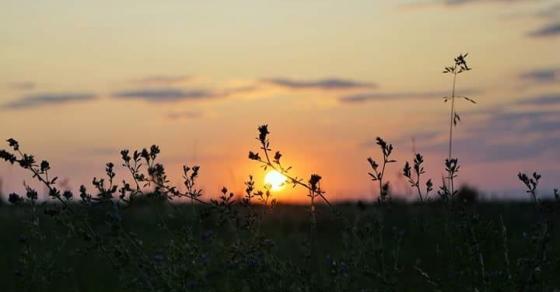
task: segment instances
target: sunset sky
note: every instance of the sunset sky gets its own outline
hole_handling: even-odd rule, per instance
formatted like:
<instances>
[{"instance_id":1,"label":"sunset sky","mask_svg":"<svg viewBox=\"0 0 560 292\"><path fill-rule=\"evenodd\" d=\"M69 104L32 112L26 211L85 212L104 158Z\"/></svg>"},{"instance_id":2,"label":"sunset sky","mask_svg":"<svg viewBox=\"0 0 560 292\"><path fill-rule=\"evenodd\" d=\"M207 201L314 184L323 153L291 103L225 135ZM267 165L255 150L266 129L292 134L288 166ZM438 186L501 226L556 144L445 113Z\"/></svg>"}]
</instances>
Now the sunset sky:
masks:
<instances>
[{"instance_id":1,"label":"sunset sky","mask_svg":"<svg viewBox=\"0 0 560 292\"><path fill-rule=\"evenodd\" d=\"M459 181L476 187L495 197L523 197L516 172L537 170L543 174L542 190L547 193L560 184L560 1L452 0L442 1L302 0L202 1L172 0L97 1L1 0L0 5L0 139L16 138L26 151L51 162L54 172L74 189L103 174L105 162L119 160L121 148L135 149L158 144L162 151L161 158L173 180L179 184L181 164L201 165L201 183L207 196L215 195L224 186L241 193L247 176L252 173L262 184L263 171L246 157L249 150L258 150L257 126L268 123L273 148L281 150L297 176L321 173L325 190L332 199L372 199L377 191L368 176L367 156L380 157L374 141L377 135L394 144L397 163L389 167L394 190L406 195L406 182L398 176L405 160L412 160L413 149L425 154L427 173L439 185L446 155L449 106L441 98L450 94L451 76L442 74L443 67L451 64L456 55L467 52L472 71L459 75L457 93L477 99L478 104L458 103L462 121L456 130L456 154L462 165ZM31 182L31 177L7 163L1 163L2 192L21 191L23 181ZM304 192L282 190L275 195L282 201L305 200Z\"/></svg>"}]
</instances>

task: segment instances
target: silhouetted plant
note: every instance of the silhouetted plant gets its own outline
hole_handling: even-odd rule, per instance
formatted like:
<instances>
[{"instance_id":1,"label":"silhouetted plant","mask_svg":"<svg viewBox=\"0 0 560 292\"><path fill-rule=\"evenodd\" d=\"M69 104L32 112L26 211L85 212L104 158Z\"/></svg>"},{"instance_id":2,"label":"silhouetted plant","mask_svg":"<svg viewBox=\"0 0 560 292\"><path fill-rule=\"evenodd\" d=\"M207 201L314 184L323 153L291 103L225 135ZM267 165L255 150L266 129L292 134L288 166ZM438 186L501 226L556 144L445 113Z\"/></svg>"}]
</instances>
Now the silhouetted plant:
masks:
<instances>
[{"instance_id":1,"label":"silhouetted plant","mask_svg":"<svg viewBox=\"0 0 560 292\"><path fill-rule=\"evenodd\" d=\"M541 175L535 172L530 175L521 172L517 174L519 179L525 185L537 212L538 220L531 232L524 234L530 241L531 245L531 253L519 259L517 264L521 272L521 276L518 281L518 285L517 289L520 291L535 291L544 289L544 282L540 275L545 268L552 264L553 260L549 258L549 248L552 237L552 232L553 222L551 218L550 210L547 210L544 205L540 203L537 192L537 189ZM554 190L555 195L557 195L557 190Z\"/></svg>"},{"instance_id":2,"label":"silhouetted plant","mask_svg":"<svg viewBox=\"0 0 560 292\"><path fill-rule=\"evenodd\" d=\"M22 168L30 171L35 178L46 186L48 190L48 196L60 202L66 207L67 205L67 200L62 195L60 191L56 188L55 184L58 178L59 177L49 177L50 164L44 160L39 163L37 163L34 156L21 152L19 144L15 139L10 138L7 141L9 145L18 156L5 150L0 150L0 158L12 164L16 163ZM13 193L12 200L18 201L17 195Z\"/></svg>"},{"instance_id":3,"label":"silhouetted plant","mask_svg":"<svg viewBox=\"0 0 560 292\"><path fill-rule=\"evenodd\" d=\"M460 98L468 101L472 103L476 103L476 101L469 97L456 95L456 86L457 76L462 73L473 69L467 65L466 58L468 53L465 54L461 54L454 59L454 64L450 66L445 67L443 71L444 74L450 74L453 76L451 96L443 98L445 103L446 102L450 101L450 114L449 129L448 152L448 156L445 164L447 169L449 169L448 162L456 161L457 159L453 157L453 128L459 123L461 119L459 114L457 113L455 104L456 98ZM448 180L449 185L448 187L449 191L453 196L454 190L453 181L454 175L448 172Z\"/></svg>"},{"instance_id":4,"label":"silhouetted plant","mask_svg":"<svg viewBox=\"0 0 560 292\"><path fill-rule=\"evenodd\" d=\"M263 156L258 152L250 151L248 157L252 160L259 162L264 170L271 169L275 170L284 175L287 179L294 187L301 186L308 190L308 195L310 199L312 216L315 219L315 198L320 197L324 203L331 207L331 204L325 196L325 192L320 187L321 176L314 174L311 175L307 183L305 183L303 179L290 175L291 166L284 166L281 161L282 155L280 151L276 151L271 159L272 148L271 150L270 145L268 125L262 125L258 127L259 134L257 138L261 145L260 146Z\"/></svg>"},{"instance_id":5,"label":"silhouetted plant","mask_svg":"<svg viewBox=\"0 0 560 292\"><path fill-rule=\"evenodd\" d=\"M461 54L454 59L454 64L450 66L444 68L443 74L449 74L453 75L452 90L450 97L444 97L444 102L450 101L451 105L450 112L449 141L448 154L448 159L450 159L454 156L452 151L453 147L453 127L457 125L460 121L460 117L455 108L455 99L460 98L464 99L472 103L477 103L474 99L464 96L456 96L456 84L457 76L462 73L468 71L473 70L468 65L466 61L467 54Z\"/></svg>"},{"instance_id":6,"label":"silhouetted plant","mask_svg":"<svg viewBox=\"0 0 560 292\"><path fill-rule=\"evenodd\" d=\"M407 160L403 168L403 175L407 178L409 183L411 187L416 189L420 202L422 202L428 198L429 194L433 189L433 184L431 180L432 179L428 179L425 184L426 188L424 196L420 186L421 176L423 174L425 174L425 172L423 164L424 160L422 155L416 152L412 168Z\"/></svg>"},{"instance_id":7,"label":"silhouetted plant","mask_svg":"<svg viewBox=\"0 0 560 292\"><path fill-rule=\"evenodd\" d=\"M393 148L392 144L386 143L382 138L378 137L376 139L376 143L379 147L382 153L382 161L380 166L374 159L370 157L367 159L372 170L372 171L368 173L372 180L378 183L379 193L378 202L382 204L389 200L390 192L390 187L389 182L385 182L384 179L386 168L388 164L396 162L396 160L391 159L390 156L392 154Z\"/></svg>"},{"instance_id":8,"label":"silhouetted plant","mask_svg":"<svg viewBox=\"0 0 560 292\"><path fill-rule=\"evenodd\" d=\"M457 190L454 189L455 178L457 178L460 167L459 162L458 164L458 159L454 158L455 159L446 159L445 162L445 169L447 173L447 177L446 178L450 188L446 188L442 189L442 192L447 192L449 193L443 195L451 199L455 199L455 198L457 194Z\"/></svg>"},{"instance_id":9,"label":"silhouetted plant","mask_svg":"<svg viewBox=\"0 0 560 292\"><path fill-rule=\"evenodd\" d=\"M530 196L532 200L535 204L538 202L537 193L537 189L539 181L541 177L541 175L535 172L533 172L532 176L520 172L518 175L519 180L524 183L524 184L527 188L527 192Z\"/></svg>"}]
</instances>

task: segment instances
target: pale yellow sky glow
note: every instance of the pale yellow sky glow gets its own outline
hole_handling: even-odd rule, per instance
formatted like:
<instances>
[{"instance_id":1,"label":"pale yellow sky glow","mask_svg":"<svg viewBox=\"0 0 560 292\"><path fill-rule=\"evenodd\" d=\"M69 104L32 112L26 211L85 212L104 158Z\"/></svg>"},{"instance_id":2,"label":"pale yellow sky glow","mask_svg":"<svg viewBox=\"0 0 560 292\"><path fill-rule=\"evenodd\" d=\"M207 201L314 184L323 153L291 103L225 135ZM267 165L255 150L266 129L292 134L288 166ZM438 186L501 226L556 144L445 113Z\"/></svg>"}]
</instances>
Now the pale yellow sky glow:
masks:
<instances>
[{"instance_id":1,"label":"pale yellow sky glow","mask_svg":"<svg viewBox=\"0 0 560 292\"><path fill-rule=\"evenodd\" d=\"M333 200L370 199L377 192L368 177L367 156L380 156L373 142L378 135L395 145L397 163L389 168L395 190L402 194L409 192L399 174L405 161L412 159L413 146L426 157L428 175L440 183L446 150L448 107L441 99L450 92L451 79L440 72L460 53L468 52L472 71L462 74L458 81L458 92L478 99L477 106L462 102L458 108L464 119L456 131L456 155L462 163L460 181L497 195L520 196L516 172L539 170L543 175L543 187L559 186L560 177L560 1L478 1L474 0L340 1L312 0L242 1L106 1L2 0L0 4L0 139L17 138L25 150L51 162L54 171L74 188L90 182L93 176L102 176L105 162L118 162L120 149L148 147L157 143L162 149L161 157L172 179L179 184L182 163L201 165L201 182L207 197L217 194L223 185L240 194L250 173L262 184L264 172L246 156L249 150L258 150L257 125L270 125L272 146L281 150L296 176L304 177L317 172L323 177L322 186ZM22 190L22 182L32 180L14 167L0 163L3 193ZM277 194L281 201L305 201L305 193L288 189Z\"/></svg>"}]
</instances>

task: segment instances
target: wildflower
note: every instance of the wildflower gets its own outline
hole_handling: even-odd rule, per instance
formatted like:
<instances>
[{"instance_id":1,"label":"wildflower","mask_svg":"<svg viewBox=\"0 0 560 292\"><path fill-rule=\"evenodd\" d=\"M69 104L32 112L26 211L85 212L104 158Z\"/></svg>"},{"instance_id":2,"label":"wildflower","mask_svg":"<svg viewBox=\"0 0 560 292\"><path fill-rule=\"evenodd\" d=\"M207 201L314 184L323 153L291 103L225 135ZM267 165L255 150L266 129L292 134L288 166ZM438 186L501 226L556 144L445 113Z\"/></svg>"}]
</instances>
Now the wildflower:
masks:
<instances>
[{"instance_id":1,"label":"wildflower","mask_svg":"<svg viewBox=\"0 0 560 292\"><path fill-rule=\"evenodd\" d=\"M9 194L8 200L11 204L15 204L19 203L24 200L19 196L19 195L15 193L10 193L12 194Z\"/></svg>"},{"instance_id":2,"label":"wildflower","mask_svg":"<svg viewBox=\"0 0 560 292\"><path fill-rule=\"evenodd\" d=\"M270 133L268 129L268 125L262 125L258 127L259 135L258 140L262 143L264 144L266 141L268 134Z\"/></svg>"},{"instance_id":3,"label":"wildflower","mask_svg":"<svg viewBox=\"0 0 560 292\"><path fill-rule=\"evenodd\" d=\"M4 150L0 150L0 158L12 164L17 161L17 160L16 156L11 153Z\"/></svg>"},{"instance_id":4,"label":"wildflower","mask_svg":"<svg viewBox=\"0 0 560 292\"><path fill-rule=\"evenodd\" d=\"M278 151L277 150L274 156L274 162L278 164L280 163L280 158L281 160L282 154Z\"/></svg>"},{"instance_id":5,"label":"wildflower","mask_svg":"<svg viewBox=\"0 0 560 292\"><path fill-rule=\"evenodd\" d=\"M73 197L73 193L72 192L67 190L68 191L64 191L63 193L63 197L68 200L69 200Z\"/></svg>"},{"instance_id":6,"label":"wildflower","mask_svg":"<svg viewBox=\"0 0 560 292\"><path fill-rule=\"evenodd\" d=\"M319 189L318 185L322 177L320 175L316 174L312 174L309 180L309 184L313 192L317 191Z\"/></svg>"},{"instance_id":7,"label":"wildflower","mask_svg":"<svg viewBox=\"0 0 560 292\"><path fill-rule=\"evenodd\" d=\"M7 141L9 145L13 150L18 151L19 149L19 143L15 140L12 138L8 139Z\"/></svg>"},{"instance_id":8,"label":"wildflower","mask_svg":"<svg viewBox=\"0 0 560 292\"><path fill-rule=\"evenodd\" d=\"M250 151L249 154L249 159L254 160L261 160L260 155L257 153Z\"/></svg>"},{"instance_id":9,"label":"wildflower","mask_svg":"<svg viewBox=\"0 0 560 292\"><path fill-rule=\"evenodd\" d=\"M21 167L27 169L31 167L35 162L34 156L32 155L24 154L21 160L19 160L19 163Z\"/></svg>"},{"instance_id":10,"label":"wildflower","mask_svg":"<svg viewBox=\"0 0 560 292\"><path fill-rule=\"evenodd\" d=\"M119 153L121 153L121 156L122 160L128 163L131 159L129 155L129 150L123 150Z\"/></svg>"},{"instance_id":11,"label":"wildflower","mask_svg":"<svg viewBox=\"0 0 560 292\"><path fill-rule=\"evenodd\" d=\"M50 165L49 165L48 161L43 160L40 165L40 169L42 173L43 173L49 170L50 169Z\"/></svg>"}]
</instances>

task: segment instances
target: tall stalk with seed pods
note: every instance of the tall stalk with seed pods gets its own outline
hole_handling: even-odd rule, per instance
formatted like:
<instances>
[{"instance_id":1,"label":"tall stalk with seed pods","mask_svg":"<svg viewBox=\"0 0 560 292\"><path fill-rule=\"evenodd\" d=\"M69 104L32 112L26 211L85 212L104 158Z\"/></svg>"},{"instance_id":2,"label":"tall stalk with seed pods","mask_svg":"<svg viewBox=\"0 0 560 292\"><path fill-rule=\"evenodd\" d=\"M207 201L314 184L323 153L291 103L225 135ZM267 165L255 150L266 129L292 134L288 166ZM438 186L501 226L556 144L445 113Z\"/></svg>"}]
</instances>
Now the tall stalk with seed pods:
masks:
<instances>
[{"instance_id":1,"label":"tall stalk with seed pods","mask_svg":"<svg viewBox=\"0 0 560 292\"><path fill-rule=\"evenodd\" d=\"M464 99L474 104L476 101L468 97L456 95L456 90L457 76L462 73L471 70L466 61L467 53L461 54L454 59L454 64L451 66L444 67L443 74L452 74L452 85L451 96L444 97L444 102L450 102L450 112L449 131L448 152L448 156L445 162L448 174L448 182L450 194L453 196L454 192L453 179L456 176L452 173L458 171L458 166L457 159L453 157L453 128L462 120L456 110L456 106L455 104L456 98Z\"/></svg>"}]
</instances>

